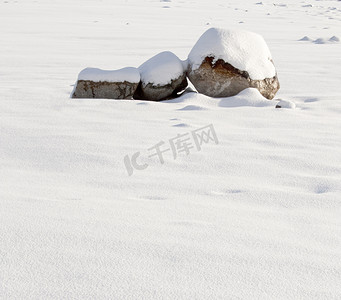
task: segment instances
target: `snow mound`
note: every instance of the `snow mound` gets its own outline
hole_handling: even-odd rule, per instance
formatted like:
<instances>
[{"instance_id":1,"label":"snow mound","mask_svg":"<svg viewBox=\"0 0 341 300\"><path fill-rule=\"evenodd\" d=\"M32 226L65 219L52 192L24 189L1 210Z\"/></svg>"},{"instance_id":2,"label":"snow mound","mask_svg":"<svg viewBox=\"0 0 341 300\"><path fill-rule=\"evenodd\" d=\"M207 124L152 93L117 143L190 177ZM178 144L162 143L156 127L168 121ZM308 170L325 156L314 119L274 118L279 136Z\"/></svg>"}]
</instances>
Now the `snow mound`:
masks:
<instances>
[{"instance_id":1,"label":"snow mound","mask_svg":"<svg viewBox=\"0 0 341 300\"><path fill-rule=\"evenodd\" d=\"M232 97L222 98L218 105L221 107L235 107L248 106L257 107L274 106L274 103L271 101L262 96L258 90L254 88L247 88L239 93L238 95Z\"/></svg>"},{"instance_id":2,"label":"snow mound","mask_svg":"<svg viewBox=\"0 0 341 300\"><path fill-rule=\"evenodd\" d=\"M131 67L127 67L117 70L102 70L98 68L87 68L81 71L78 77L78 80L82 80L98 82L123 82L125 81L133 83L138 83L140 80L140 74L138 69Z\"/></svg>"},{"instance_id":3,"label":"snow mound","mask_svg":"<svg viewBox=\"0 0 341 300\"><path fill-rule=\"evenodd\" d=\"M331 42L339 42L340 40L337 36L333 36L328 40Z\"/></svg>"},{"instance_id":4,"label":"snow mound","mask_svg":"<svg viewBox=\"0 0 341 300\"><path fill-rule=\"evenodd\" d=\"M326 39L322 38L319 38L314 41L313 42L313 43L318 44L326 44L328 41Z\"/></svg>"},{"instance_id":5,"label":"snow mound","mask_svg":"<svg viewBox=\"0 0 341 300\"><path fill-rule=\"evenodd\" d=\"M314 41L312 39L307 36L305 36L300 39L298 40L301 41Z\"/></svg>"},{"instance_id":6,"label":"snow mound","mask_svg":"<svg viewBox=\"0 0 341 300\"><path fill-rule=\"evenodd\" d=\"M315 44L326 44L333 43L337 43L341 40L336 36L335 35L330 38L323 38L321 37L314 40L308 37L309 36L305 36L302 38L298 40L300 41L306 41L311 42Z\"/></svg>"},{"instance_id":7,"label":"snow mound","mask_svg":"<svg viewBox=\"0 0 341 300\"><path fill-rule=\"evenodd\" d=\"M212 98L208 96L198 93L187 93L176 99L168 100L162 103L180 103L186 105L181 108L177 110L181 111L195 111L215 109L222 107L232 108L237 107L274 107L277 102L269 100L262 96L259 91L255 88L247 88L235 96L230 97L216 98Z\"/></svg>"},{"instance_id":8,"label":"snow mound","mask_svg":"<svg viewBox=\"0 0 341 300\"><path fill-rule=\"evenodd\" d=\"M166 51L158 54L148 60L144 63L138 68L140 72L141 78L143 85L150 83L154 85L165 85L170 84L171 80L176 79L183 75L185 71L183 62L174 54L168 51Z\"/></svg>"},{"instance_id":9,"label":"snow mound","mask_svg":"<svg viewBox=\"0 0 341 300\"><path fill-rule=\"evenodd\" d=\"M271 60L272 59L270 51L261 35L252 32L241 30L229 30L217 28L210 28L201 36L191 51L188 58L189 62L192 67L192 70L199 68L205 57L214 57L214 64L219 58L229 63L236 68L242 71L247 71L251 79L256 80L261 80L274 77L276 74L275 68Z\"/></svg>"}]
</instances>

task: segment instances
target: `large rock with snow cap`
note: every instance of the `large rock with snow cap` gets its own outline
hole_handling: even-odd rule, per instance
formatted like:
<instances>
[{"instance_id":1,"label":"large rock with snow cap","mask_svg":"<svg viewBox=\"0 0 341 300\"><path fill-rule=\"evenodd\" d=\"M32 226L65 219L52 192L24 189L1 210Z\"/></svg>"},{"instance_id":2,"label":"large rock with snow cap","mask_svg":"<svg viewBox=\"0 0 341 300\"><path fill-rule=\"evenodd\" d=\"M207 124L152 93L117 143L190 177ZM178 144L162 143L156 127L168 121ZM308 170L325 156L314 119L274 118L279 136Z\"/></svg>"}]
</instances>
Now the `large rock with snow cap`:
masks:
<instances>
[{"instance_id":1,"label":"large rock with snow cap","mask_svg":"<svg viewBox=\"0 0 341 300\"><path fill-rule=\"evenodd\" d=\"M72 98L94 98L117 99L132 99L133 95L135 92L140 81L140 72L135 68L129 67L118 70L107 71L95 68L87 68L81 71L78 77L77 83L72 94Z\"/></svg>"},{"instance_id":2,"label":"large rock with snow cap","mask_svg":"<svg viewBox=\"0 0 341 300\"><path fill-rule=\"evenodd\" d=\"M257 88L262 95L268 99L272 99L280 87L275 68L270 52L263 38L259 34L241 30L227 30L215 28L211 28L202 35L191 51L188 58L188 77L198 91L208 96L215 97L227 97L236 95L241 91L250 87Z\"/></svg>"},{"instance_id":3,"label":"large rock with snow cap","mask_svg":"<svg viewBox=\"0 0 341 300\"><path fill-rule=\"evenodd\" d=\"M181 60L176 55L171 52L165 51L167 52L161 52L144 63L138 68L141 76L141 81L134 96L134 99L150 100L157 101L176 97L177 93L180 92L186 88L188 84L186 76L186 71Z\"/></svg>"}]
</instances>

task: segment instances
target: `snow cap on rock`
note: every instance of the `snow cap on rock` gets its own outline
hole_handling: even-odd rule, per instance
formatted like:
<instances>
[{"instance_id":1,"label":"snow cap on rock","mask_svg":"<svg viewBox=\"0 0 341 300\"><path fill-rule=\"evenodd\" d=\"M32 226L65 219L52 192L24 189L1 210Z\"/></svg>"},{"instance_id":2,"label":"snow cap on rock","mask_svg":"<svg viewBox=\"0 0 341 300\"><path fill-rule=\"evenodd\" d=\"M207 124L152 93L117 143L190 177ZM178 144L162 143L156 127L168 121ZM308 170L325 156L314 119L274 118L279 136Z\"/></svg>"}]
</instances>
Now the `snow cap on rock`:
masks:
<instances>
[{"instance_id":1,"label":"snow cap on rock","mask_svg":"<svg viewBox=\"0 0 341 300\"><path fill-rule=\"evenodd\" d=\"M149 59L138 68L140 72L143 85L150 83L154 85L166 85L172 82L171 80L179 78L185 71L183 63L176 55L169 51L165 51L158 54Z\"/></svg>"},{"instance_id":2,"label":"snow cap on rock","mask_svg":"<svg viewBox=\"0 0 341 300\"><path fill-rule=\"evenodd\" d=\"M138 83L140 80L140 74L137 68L127 67L122 69L116 70L102 70L98 68L87 68L83 70L79 73L78 80L90 81L97 82L123 82L125 81L133 83Z\"/></svg>"},{"instance_id":3,"label":"snow cap on rock","mask_svg":"<svg viewBox=\"0 0 341 300\"><path fill-rule=\"evenodd\" d=\"M251 79L256 80L262 80L266 78L273 78L276 74L276 70L271 60L272 60L271 54L263 37L255 33L243 30L229 30L217 28L210 28L201 36L191 51L188 58L193 70L199 68L205 57L213 57L214 59L213 63L220 59L221 59L230 64L234 67L242 71L247 71Z\"/></svg>"}]
</instances>

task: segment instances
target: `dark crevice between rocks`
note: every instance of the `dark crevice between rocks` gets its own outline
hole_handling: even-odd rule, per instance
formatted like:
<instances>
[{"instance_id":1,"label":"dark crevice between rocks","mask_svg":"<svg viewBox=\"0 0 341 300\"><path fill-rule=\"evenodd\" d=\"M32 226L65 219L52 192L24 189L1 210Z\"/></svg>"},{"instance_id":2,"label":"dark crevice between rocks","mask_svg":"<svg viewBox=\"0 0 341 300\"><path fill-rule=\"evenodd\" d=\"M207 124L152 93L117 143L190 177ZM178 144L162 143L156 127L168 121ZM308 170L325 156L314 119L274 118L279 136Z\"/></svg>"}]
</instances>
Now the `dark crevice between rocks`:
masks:
<instances>
[{"instance_id":1,"label":"dark crevice between rocks","mask_svg":"<svg viewBox=\"0 0 341 300\"><path fill-rule=\"evenodd\" d=\"M169 95L160 99L150 99L150 97L146 96L143 90L142 86L142 82L140 82L133 96L133 99L136 100L157 101L161 101L174 99L179 97L183 94L180 93L185 90L188 85L187 77L185 76L182 82L177 86L176 85L176 81L179 79L173 80L168 84L166 85L156 85L156 86L150 83L146 84L151 88L156 90L158 89L163 90L167 89L172 90L173 88L173 92Z\"/></svg>"},{"instance_id":2,"label":"dark crevice between rocks","mask_svg":"<svg viewBox=\"0 0 341 300\"><path fill-rule=\"evenodd\" d=\"M146 100L144 99L143 98L142 84L141 80L138 85L136 90L135 91L133 95L133 99L136 100Z\"/></svg>"}]
</instances>

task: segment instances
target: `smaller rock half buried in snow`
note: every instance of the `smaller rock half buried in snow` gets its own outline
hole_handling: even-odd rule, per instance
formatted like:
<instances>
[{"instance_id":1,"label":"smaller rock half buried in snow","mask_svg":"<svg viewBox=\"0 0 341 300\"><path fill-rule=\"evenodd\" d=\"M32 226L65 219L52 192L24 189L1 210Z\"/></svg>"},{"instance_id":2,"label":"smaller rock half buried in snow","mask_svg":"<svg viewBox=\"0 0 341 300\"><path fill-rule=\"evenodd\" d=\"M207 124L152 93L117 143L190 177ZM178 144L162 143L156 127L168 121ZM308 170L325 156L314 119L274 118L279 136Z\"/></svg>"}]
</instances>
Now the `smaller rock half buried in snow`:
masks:
<instances>
[{"instance_id":1,"label":"smaller rock half buried in snow","mask_svg":"<svg viewBox=\"0 0 341 300\"><path fill-rule=\"evenodd\" d=\"M241 91L250 87L257 88L262 95L268 99L273 99L280 86L270 52L263 38L258 34L242 30L228 30L216 28L211 28L202 35L193 48L188 57L188 77L198 91L208 96L215 97L227 97L236 95Z\"/></svg>"},{"instance_id":2,"label":"smaller rock half buried in snow","mask_svg":"<svg viewBox=\"0 0 341 300\"><path fill-rule=\"evenodd\" d=\"M139 67L141 77L141 81L134 96L134 99L148 100L157 101L166 99L176 97L178 92L184 91L188 84L186 76L186 71L182 62L176 55L169 51L165 51L158 54L148 60Z\"/></svg>"},{"instance_id":3,"label":"smaller rock half buried in snow","mask_svg":"<svg viewBox=\"0 0 341 300\"><path fill-rule=\"evenodd\" d=\"M72 94L72 98L93 98L116 99L132 99L140 81L140 76L139 71L135 68L129 67L118 70L108 71L95 68L86 68L80 72L76 85Z\"/></svg>"},{"instance_id":4,"label":"smaller rock half buried in snow","mask_svg":"<svg viewBox=\"0 0 341 300\"><path fill-rule=\"evenodd\" d=\"M275 108L283 108L294 109L296 108L296 104L295 103L291 101L278 99L280 101L276 104Z\"/></svg>"}]
</instances>

